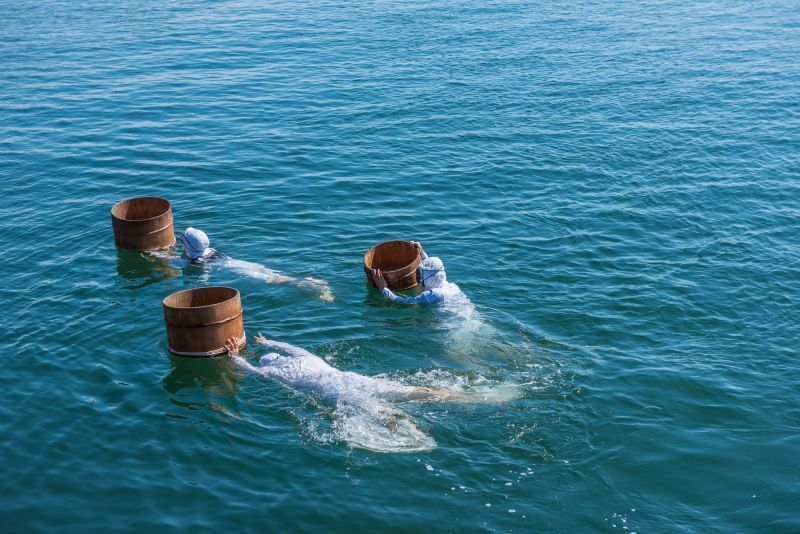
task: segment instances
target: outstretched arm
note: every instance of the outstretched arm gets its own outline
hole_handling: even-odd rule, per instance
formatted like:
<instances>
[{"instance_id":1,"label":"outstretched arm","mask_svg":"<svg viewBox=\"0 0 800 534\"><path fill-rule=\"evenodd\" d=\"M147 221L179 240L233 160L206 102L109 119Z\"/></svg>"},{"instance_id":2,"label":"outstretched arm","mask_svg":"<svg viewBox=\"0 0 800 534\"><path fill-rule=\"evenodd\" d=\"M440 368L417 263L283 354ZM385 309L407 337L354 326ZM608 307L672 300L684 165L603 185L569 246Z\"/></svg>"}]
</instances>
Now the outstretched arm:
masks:
<instances>
[{"instance_id":1,"label":"outstretched arm","mask_svg":"<svg viewBox=\"0 0 800 534\"><path fill-rule=\"evenodd\" d=\"M441 297L433 292L429 290L413 297L404 297L396 294L386 287L382 290L382 294L394 302L404 304L432 304L441 302Z\"/></svg>"},{"instance_id":2,"label":"outstretched arm","mask_svg":"<svg viewBox=\"0 0 800 534\"><path fill-rule=\"evenodd\" d=\"M267 340L260 332L254 339L256 343L269 347L278 348L291 355L296 357L315 356L314 354L306 350L287 343L273 340Z\"/></svg>"},{"instance_id":3,"label":"outstretched arm","mask_svg":"<svg viewBox=\"0 0 800 534\"><path fill-rule=\"evenodd\" d=\"M228 355L236 365L250 371L257 372L257 368L253 366L244 358L239 355L239 350L238 341L234 338L230 338L226 341L225 346Z\"/></svg>"},{"instance_id":4,"label":"outstretched arm","mask_svg":"<svg viewBox=\"0 0 800 534\"><path fill-rule=\"evenodd\" d=\"M431 304L441 302L442 300L441 296L429 290L424 292L419 295L412 297L403 297L396 294L389 289L386 281L380 270L374 270L372 274L374 283L384 296L397 303L408 304Z\"/></svg>"},{"instance_id":5,"label":"outstretched arm","mask_svg":"<svg viewBox=\"0 0 800 534\"><path fill-rule=\"evenodd\" d=\"M157 250L141 253L143 257L151 257L167 261L172 268L183 268L191 263L191 261L173 253L171 248L167 250Z\"/></svg>"}]
</instances>

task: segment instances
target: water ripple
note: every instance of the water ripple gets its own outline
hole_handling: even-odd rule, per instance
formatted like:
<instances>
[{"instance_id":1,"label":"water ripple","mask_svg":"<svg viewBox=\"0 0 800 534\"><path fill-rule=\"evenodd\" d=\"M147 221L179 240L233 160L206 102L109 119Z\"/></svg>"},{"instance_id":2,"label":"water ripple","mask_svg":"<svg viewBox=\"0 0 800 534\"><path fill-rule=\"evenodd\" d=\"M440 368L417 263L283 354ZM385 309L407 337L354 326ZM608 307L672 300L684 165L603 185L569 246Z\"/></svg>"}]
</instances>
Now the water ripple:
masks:
<instances>
[{"instance_id":1,"label":"water ripple","mask_svg":"<svg viewBox=\"0 0 800 534\"><path fill-rule=\"evenodd\" d=\"M782 0L626 4L513 2L272 2L30 2L12 0L0 4L0 176L7 192L0 199L0 230L5 248L0 295L7 311L5 401L0 422L4 448L4 523L34 530L237 528L311 530L431 529L572 531L579 530L796 530L797 365L800 283L798 235L798 9ZM174 358L167 351L160 306L169 292L204 284L234 284L244 295L246 329L307 347L342 369L430 386L514 388L519 395L505 404L405 404L400 408L420 432L403 449L363 411L329 405L235 370L225 360L199 361ZM108 209L118 200L142 194L170 198L178 231L190 225L207 230L214 246L235 258L294 275L327 279L336 301L324 304L314 292L272 285L245 272L190 269L113 249ZM440 258L475 306L481 327L463 328L427 310L393 306L366 288L360 257L373 243L394 238L417 239Z\"/></svg>"}]
</instances>

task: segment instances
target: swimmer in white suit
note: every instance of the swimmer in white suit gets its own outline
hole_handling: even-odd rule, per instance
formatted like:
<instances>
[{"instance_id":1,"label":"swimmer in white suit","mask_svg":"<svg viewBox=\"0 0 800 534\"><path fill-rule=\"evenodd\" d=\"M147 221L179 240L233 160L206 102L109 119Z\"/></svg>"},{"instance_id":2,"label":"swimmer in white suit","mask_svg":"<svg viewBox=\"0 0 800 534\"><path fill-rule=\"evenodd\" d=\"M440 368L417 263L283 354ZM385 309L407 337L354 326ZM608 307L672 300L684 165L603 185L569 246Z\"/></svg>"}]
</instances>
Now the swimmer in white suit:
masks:
<instances>
[{"instance_id":1,"label":"swimmer in white suit","mask_svg":"<svg viewBox=\"0 0 800 534\"><path fill-rule=\"evenodd\" d=\"M372 279L378 289L388 298L394 302L404 304L417 304L442 305L462 307L470 304L468 299L456 284L447 281L444 265L440 258L427 256L420 243L412 241L418 252L422 261L418 269L418 278L424 289L421 294L411 297L404 297L396 294L388 288L387 283L381 271L376 269L372 273Z\"/></svg>"},{"instance_id":2,"label":"swimmer in white suit","mask_svg":"<svg viewBox=\"0 0 800 534\"><path fill-rule=\"evenodd\" d=\"M310 277L306 277L301 280L281 274L260 264L232 258L210 247L210 241L206 233L199 229L188 227L181 237L183 248L191 263L197 265L218 265L239 274L263 280L268 283L293 283L299 287L309 287L319 292L320 299L327 302L334 301L332 293L326 281Z\"/></svg>"},{"instance_id":3,"label":"swimmer in white suit","mask_svg":"<svg viewBox=\"0 0 800 534\"><path fill-rule=\"evenodd\" d=\"M365 376L353 372L341 371L329 365L321 358L301 348L283 342L268 340L260 332L254 339L256 343L285 352L289 356L283 356L273 352L261 357L258 368L239 355L238 342L232 338L227 340L225 346L231 359L241 368L274 379L287 385L305 391L312 391L333 402L344 396L370 396L385 400L398 402L407 400L420 401L468 401L467 397L459 393L442 389L410 386L388 379Z\"/></svg>"}]
</instances>

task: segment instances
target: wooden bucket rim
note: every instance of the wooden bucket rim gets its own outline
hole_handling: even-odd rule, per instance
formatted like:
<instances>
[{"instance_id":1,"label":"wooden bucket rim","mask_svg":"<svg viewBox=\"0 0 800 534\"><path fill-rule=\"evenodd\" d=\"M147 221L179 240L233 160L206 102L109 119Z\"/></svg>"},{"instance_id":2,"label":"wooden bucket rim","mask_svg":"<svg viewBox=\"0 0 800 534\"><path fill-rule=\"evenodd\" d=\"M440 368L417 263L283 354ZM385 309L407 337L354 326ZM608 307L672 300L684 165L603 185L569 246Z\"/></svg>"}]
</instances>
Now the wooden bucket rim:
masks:
<instances>
[{"instance_id":1,"label":"wooden bucket rim","mask_svg":"<svg viewBox=\"0 0 800 534\"><path fill-rule=\"evenodd\" d=\"M411 241L399 240L392 240L383 242L373 246L364 253L363 262L365 269L373 269L367 266L367 255L372 251L376 249L381 246L393 243L406 243L412 246ZM416 254L416 258L406 265L396 269L391 270L387 270L383 269L382 272L383 273L391 274L398 273L405 270L410 266L414 264L418 260L422 260L418 252Z\"/></svg>"},{"instance_id":2,"label":"wooden bucket rim","mask_svg":"<svg viewBox=\"0 0 800 534\"><path fill-rule=\"evenodd\" d=\"M228 286L206 286L202 287L190 288L172 293L162 300L162 305L166 308L177 310L200 309L208 308L232 301L240 296L240 292L235 288ZM224 300L203 306L174 306L167 303L167 300L174 296L187 292L198 291L204 291L211 289L225 289L234 291L234 295Z\"/></svg>"},{"instance_id":3,"label":"wooden bucket rim","mask_svg":"<svg viewBox=\"0 0 800 534\"><path fill-rule=\"evenodd\" d=\"M130 222L150 221L162 217L171 210L171 204L169 200L159 197L132 197L120 201L115 204L112 207L110 211L112 218L113 218L119 221ZM166 202L166 209L161 213L152 217L141 219L133 219L121 218L114 213L114 210L123 203L132 201L135 200L156 200Z\"/></svg>"}]
</instances>

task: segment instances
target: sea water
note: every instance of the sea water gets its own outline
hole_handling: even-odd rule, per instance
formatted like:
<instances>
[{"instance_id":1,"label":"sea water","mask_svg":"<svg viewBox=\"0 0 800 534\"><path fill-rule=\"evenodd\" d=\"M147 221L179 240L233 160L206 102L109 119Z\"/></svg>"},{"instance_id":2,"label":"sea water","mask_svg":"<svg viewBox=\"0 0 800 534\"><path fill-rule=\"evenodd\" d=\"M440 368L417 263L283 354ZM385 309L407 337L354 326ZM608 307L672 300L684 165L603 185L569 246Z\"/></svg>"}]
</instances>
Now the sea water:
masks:
<instances>
[{"instance_id":1,"label":"sea water","mask_svg":"<svg viewBox=\"0 0 800 534\"><path fill-rule=\"evenodd\" d=\"M452 1L410 2L101 1L6 0L0 4L0 216L3 331L2 469L2 530L146 530L343 531L386 530L618 532L800 530L800 416L798 363L800 266L800 11L794 1L622 2ZM199 360L172 357L167 348L160 301L171 292L204 285L229 285L241 290L246 330L304 347L339 369L420 386L450 388L473 395L475 402L331 402L237 369L226 359ZM474 308L468 313L394 305L366 285L360 262L368 247L389 239L416 239L443 262ZM146 194L171 200L177 233L190 225L208 232L213 247L240 262L235 269L192 266L114 249L109 210L120 199ZM321 299L321 286L271 283L273 274L326 281L332 299ZM258 361L252 340L243 355Z\"/></svg>"}]
</instances>

